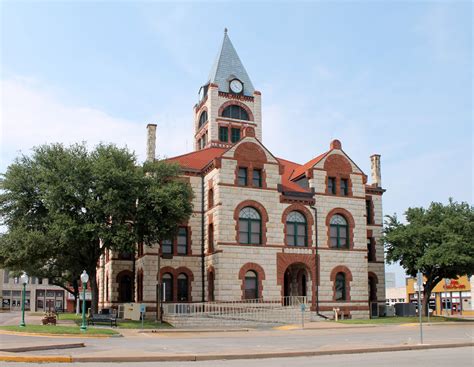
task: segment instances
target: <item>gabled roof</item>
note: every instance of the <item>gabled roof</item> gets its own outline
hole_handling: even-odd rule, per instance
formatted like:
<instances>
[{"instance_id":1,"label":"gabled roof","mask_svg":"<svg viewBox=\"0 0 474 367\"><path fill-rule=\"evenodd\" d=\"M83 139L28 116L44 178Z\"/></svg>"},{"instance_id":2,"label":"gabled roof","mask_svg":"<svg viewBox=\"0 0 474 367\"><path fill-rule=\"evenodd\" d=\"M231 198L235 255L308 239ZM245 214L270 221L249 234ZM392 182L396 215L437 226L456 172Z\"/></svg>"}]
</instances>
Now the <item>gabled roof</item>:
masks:
<instances>
[{"instance_id":1,"label":"gabled roof","mask_svg":"<svg viewBox=\"0 0 474 367\"><path fill-rule=\"evenodd\" d=\"M302 187L295 182L291 181L291 177L293 176L295 171L300 169L302 167L300 164L286 160L281 158L277 158L280 165L283 166L282 185L282 192L294 192L307 193L311 193L311 190Z\"/></svg>"},{"instance_id":2,"label":"gabled roof","mask_svg":"<svg viewBox=\"0 0 474 367\"><path fill-rule=\"evenodd\" d=\"M307 170L312 168L313 167L323 159L330 151L328 151L318 156L304 164L299 166L300 167L296 168L290 179L295 179L302 175L306 173Z\"/></svg>"},{"instance_id":3,"label":"gabled roof","mask_svg":"<svg viewBox=\"0 0 474 367\"><path fill-rule=\"evenodd\" d=\"M224 34L224 38L220 49L209 75L209 82L217 84L220 91L229 93L229 81L234 78L241 80L244 85L244 95L253 96L254 88L245 68L231 42L226 29Z\"/></svg>"},{"instance_id":4,"label":"gabled roof","mask_svg":"<svg viewBox=\"0 0 474 367\"><path fill-rule=\"evenodd\" d=\"M179 164L180 167L185 168L196 170L200 170L204 169L207 165L209 163L214 159L221 156L228 149L224 148L207 148L201 150L170 158L166 159L168 162L175 163Z\"/></svg>"}]
</instances>

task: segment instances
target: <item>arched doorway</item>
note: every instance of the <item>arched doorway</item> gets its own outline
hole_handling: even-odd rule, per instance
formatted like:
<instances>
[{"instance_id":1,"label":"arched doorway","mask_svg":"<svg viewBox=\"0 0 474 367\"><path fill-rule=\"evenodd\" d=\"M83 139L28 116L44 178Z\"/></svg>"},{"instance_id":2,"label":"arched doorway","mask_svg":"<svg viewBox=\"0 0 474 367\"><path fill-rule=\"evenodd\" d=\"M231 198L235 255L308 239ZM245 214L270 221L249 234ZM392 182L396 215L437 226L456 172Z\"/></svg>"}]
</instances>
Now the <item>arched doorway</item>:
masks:
<instances>
[{"instance_id":1,"label":"arched doorway","mask_svg":"<svg viewBox=\"0 0 474 367\"><path fill-rule=\"evenodd\" d=\"M373 302L377 301L377 284L375 277L369 275L368 280L369 298L369 302Z\"/></svg>"},{"instance_id":2,"label":"arched doorway","mask_svg":"<svg viewBox=\"0 0 474 367\"><path fill-rule=\"evenodd\" d=\"M284 274L283 291L284 298L282 302L286 305L290 305L304 303L308 302L308 285L309 273L305 264L300 263L289 265Z\"/></svg>"},{"instance_id":3,"label":"arched doorway","mask_svg":"<svg viewBox=\"0 0 474 367\"><path fill-rule=\"evenodd\" d=\"M127 303L128 302L132 302L133 300L133 282L132 273L128 271L123 271L117 275L118 289L118 301L121 302Z\"/></svg>"}]
</instances>

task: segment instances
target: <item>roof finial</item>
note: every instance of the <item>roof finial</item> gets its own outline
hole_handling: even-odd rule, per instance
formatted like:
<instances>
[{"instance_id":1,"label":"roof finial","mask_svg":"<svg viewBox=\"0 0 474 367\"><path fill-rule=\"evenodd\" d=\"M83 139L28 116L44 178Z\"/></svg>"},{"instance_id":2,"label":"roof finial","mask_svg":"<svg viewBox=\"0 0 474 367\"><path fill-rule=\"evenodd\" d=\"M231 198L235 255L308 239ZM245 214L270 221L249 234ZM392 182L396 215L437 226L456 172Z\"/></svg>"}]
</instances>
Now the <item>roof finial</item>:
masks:
<instances>
[{"instance_id":1,"label":"roof finial","mask_svg":"<svg viewBox=\"0 0 474 367\"><path fill-rule=\"evenodd\" d=\"M224 34L227 35L228 30L226 27L224 30Z\"/></svg>"}]
</instances>

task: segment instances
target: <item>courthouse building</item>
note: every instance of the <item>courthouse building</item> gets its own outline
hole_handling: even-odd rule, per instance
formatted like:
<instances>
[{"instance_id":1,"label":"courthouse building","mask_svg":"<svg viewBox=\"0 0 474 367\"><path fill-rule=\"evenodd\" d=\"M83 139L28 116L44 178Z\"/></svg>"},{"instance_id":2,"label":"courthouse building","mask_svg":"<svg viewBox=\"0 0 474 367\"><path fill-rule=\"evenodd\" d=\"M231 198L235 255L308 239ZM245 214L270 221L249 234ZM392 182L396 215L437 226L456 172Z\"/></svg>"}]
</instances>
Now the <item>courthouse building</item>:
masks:
<instances>
[{"instance_id":1,"label":"courthouse building","mask_svg":"<svg viewBox=\"0 0 474 367\"><path fill-rule=\"evenodd\" d=\"M343 149L342 142L334 140L305 163L301 164L287 160L268 150L263 139L262 93L255 88L226 32L208 79L200 89L200 100L194 107L194 151L167 160L179 165L194 191L193 214L187 223L181 223L177 236L152 247L138 246L136 254L116 254L109 251L101 259L98 275L100 307L112 307L125 302L138 302L147 304L147 312L155 311L157 282L164 283L164 301L177 303L196 302L221 302L256 299L260 302L280 300L283 304L294 296L308 303L312 310L330 316L336 306L349 318L367 318L373 301L385 303L384 254L381 238L383 217L380 155L371 155L371 181ZM156 125L150 124L148 128L148 160L155 157ZM161 259L158 273L158 250ZM310 153L315 147L309 146Z\"/></svg>"}]
</instances>

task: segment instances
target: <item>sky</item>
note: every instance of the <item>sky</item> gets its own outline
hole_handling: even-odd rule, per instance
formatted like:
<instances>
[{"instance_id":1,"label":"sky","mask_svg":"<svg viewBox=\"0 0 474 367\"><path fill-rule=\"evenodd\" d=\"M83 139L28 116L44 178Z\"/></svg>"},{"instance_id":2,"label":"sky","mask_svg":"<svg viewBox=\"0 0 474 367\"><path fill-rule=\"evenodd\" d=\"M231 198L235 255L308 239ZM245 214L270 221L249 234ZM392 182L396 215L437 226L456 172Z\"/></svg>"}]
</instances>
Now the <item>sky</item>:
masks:
<instances>
[{"instance_id":1,"label":"sky","mask_svg":"<svg viewBox=\"0 0 474 367\"><path fill-rule=\"evenodd\" d=\"M303 163L327 150L332 139L340 139L344 149L370 178L370 154L381 154L385 214L397 213L400 218L408 207L429 205L431 201L447 202L449 197L472 204L473 194L472 4L468 1L367 1L245 2L71 1L1 1L0 108L1 173L20 154L29 154L33 146L54 142L72 143L86 141L91 147L100 142L111 142L135 151L140 162L145 158L146 124L158 124L157 154L161 157L169 157L191 151L193 130L192 107L197 102L199 87L205 83L223 37L224 28L228 28L230 37L256 89L262 92L263 144L277 156ZM396 272L398 285L404 285L403 272L398 266L388 266L386 270Z\"/></svg>"}]
</instances>

